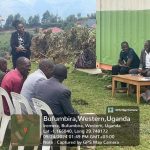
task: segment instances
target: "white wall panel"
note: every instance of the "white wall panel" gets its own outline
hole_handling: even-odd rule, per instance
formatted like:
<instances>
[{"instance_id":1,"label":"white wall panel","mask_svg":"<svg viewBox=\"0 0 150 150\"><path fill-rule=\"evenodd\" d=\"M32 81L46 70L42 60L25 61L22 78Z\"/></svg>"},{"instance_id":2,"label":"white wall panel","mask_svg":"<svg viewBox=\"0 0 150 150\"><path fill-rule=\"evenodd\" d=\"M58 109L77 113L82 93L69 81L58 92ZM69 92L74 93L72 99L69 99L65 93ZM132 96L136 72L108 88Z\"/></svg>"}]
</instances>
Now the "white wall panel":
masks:
<instances>
[{"instance_id":1,"label":"white wall panel","mask_svg":"<svg viewBox=\"0 0 150 150\"><path fill-rule=\"evenodd\" d=\"M97 11L101 11L99 10L103 11L118 10L149 10L150 8L150 0L97 0Z\"/></svg>"}]
</instances>

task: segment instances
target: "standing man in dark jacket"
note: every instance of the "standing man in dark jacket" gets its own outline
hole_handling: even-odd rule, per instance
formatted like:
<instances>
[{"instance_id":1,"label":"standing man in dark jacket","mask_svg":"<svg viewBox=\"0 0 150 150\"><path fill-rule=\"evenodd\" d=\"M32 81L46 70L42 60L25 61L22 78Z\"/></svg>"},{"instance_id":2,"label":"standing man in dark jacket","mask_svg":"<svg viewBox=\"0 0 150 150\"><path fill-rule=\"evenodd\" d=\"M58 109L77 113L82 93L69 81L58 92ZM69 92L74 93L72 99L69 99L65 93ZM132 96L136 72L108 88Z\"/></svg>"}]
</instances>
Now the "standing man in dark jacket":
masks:
<instances>
[{"instance_id":1,"label":"standing man in dark jacket","mask_svg":"<svg viewBox=\"0 0 150 150\"><path fill-rule=\"evenodd\" d=\"M24 26L22 22L18 20L15 20L12 25L16 28L16 31L12 33L10 43L12 50L11 52L12 56L13 67L16 68L16 62L19 57L25 57L29 59L30 59L31 52L30 50L31 42L31 38L29 33L25 31L24 30Z\"/></svg>"}]
</instances>

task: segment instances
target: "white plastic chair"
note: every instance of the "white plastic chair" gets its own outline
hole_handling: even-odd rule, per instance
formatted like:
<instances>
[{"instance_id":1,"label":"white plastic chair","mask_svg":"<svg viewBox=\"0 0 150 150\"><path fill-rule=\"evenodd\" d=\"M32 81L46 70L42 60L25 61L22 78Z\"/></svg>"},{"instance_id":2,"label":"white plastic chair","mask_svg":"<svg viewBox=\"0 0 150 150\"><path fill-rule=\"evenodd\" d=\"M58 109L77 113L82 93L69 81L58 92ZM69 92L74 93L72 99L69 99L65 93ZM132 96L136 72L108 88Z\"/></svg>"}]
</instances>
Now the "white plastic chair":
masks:
<instances>
[{"instance_id":1,"label":"white plastic chair","mask_svg":"<svg viewBox=\"0 0 150 150\"><path fill-rule=\"evenodd\" d=\"M33 114L32 108L31 108L30 104L29 104L27 99L22 95L14 92L11 92L12 100L14 104L15 109L15 111L16 109L15 114L20 114L21 116L22 113L21 106L24 105L26 109L28 115L29 114ZM24 150L24 146L18 146L18 150ZM38 148L38 146L34 146L34 150L37 150Z\"/></svg>"},{"instance_id":2,"label":"white plastic chair","mask_svg":"<svg viewBox=\"0 0 150 150\"><path fill-rule=\"evenodd\" d=\"M0 88L0 146L2 146L4 139L7 128L8 125L10 120L11 120L11 116L5 115L3 105L3 97L1 96L4 96L8 104L10 112L10 115L14 114L15 110L10 98L7 92L1 87ZM10 147L9 149L11 149Z\"/></svg>"},{"instance_id":3,"label":"white plastic chair","mask_svg":"<svg viewBox=\"0 0 150 150\"><path fill-rule=\"evenodd\" d=\"M47 111L45 112L49 115L53 115L53 113L50 107L44 102L38 99L34 98L32 98L35 109L37 112L37 114L39 114L41 118L42 121L42 110ZM53 147L51 146L42 146L42 150L49 150L51 148L53 150ZM53 126L54 124L56 128L55 127L56 130L60 130L60 132L62 131L58 128L57 127L57 123L54 121L51 122ZM65 146L60 146L60 150L65 150L68 148ZM54 129L54 134L55 134L55 130Z\"/></svg>"},{"instance_id":4,"label":"white plastic chair","mask_svg":"<svg viewBox=\"0 0 150 150\"><path fill-rule=\"evenodd\" d=\"M15 110L15 114L22 114L22 111L21 106L24 105L26 110L27 114L33 114L32 108L31 107L28 101L23 95L13 92L11 92L11 95L14 106L16 111Z\"/></svg>"}]
</instances>

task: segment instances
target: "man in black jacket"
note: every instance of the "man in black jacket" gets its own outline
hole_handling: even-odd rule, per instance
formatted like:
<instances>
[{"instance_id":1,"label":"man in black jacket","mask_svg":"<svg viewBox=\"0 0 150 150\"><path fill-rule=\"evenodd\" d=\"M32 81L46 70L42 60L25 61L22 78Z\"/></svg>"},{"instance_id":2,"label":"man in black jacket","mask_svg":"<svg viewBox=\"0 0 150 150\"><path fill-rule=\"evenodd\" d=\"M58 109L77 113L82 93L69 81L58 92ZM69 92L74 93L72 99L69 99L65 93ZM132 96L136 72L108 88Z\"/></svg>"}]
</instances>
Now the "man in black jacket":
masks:
<instances>
[{"instance_id":1,"label":"man in black jacket","mask_svg":"<svg viewBox=\"0 0 150 150\"><path fill-rule=\"evenodd\" d=\"M53 77L49 78L51 79L40 81L35 88L35 97L43 101L49 105L52 110L53 114L57 116L61 115L62 116L66 116L71 115L78 114L74 109L72 106L71 101L71 91L65 86L61 83L67 78L67 70L65 66L61 64L56 64L54 68Z\"/></svg>"},{"instance_id":2,"label":"man in black jacket","mask_svg":"<svg viewBox=\"0 0 150 150\"><path fill-rule=\"evenodd\" d=\"M75 127L71 127L72 125L76 123L77 125L81 124L77 121L79 120L75 117L80 114L76 111L74 109L71 103L71 91L65 86L61 83L67 78L67 70L65 66L61 64L57 64L54 68L53 77L47 80L44 80L38 83L35 88L35 97L45 102L51 109L53 113L56 118L67 118L74 117L78 120L74 121L57 121L57 122L61 129L66 129L64 130L71 129L72 132L71 133L67 133L69 137L70 136L74 136L70 139L67 139L71 141L73 140L75 143L77 139L74 139L75 135L76 135L75 132L76 129L80 130L80 126L79 128ZM54 131L49 127L46 127L50 134ZM52 123L49 121L44 121L44 125L48 125ZM69 146L76 146L76 142L75 144L74 142L75 145L71 144L71 145L68 144ZM68 123L69 125L69 127L65 127L67 126ZM45 113L44 116L47 116ZM81 140L80 138L79 140Z\"/></svg>"},{"instance_id":3,"label":"man in black jacket","mask_svg":"<svg viewBox=\"0 0 150 150\"><path fill-rule=\"evenodd\" d=\"M11 50L12 57L13 67L16 68L16 62L19 57L25 57L29 59L30 59L31 52L30 50L31 42L31 38L29 33L25 31L24 30L24 26L22 22L18 20L15 20L12 25L16 28L16 31L12 33L10 43L12 51Z\"/></svg>"}]
</instances>

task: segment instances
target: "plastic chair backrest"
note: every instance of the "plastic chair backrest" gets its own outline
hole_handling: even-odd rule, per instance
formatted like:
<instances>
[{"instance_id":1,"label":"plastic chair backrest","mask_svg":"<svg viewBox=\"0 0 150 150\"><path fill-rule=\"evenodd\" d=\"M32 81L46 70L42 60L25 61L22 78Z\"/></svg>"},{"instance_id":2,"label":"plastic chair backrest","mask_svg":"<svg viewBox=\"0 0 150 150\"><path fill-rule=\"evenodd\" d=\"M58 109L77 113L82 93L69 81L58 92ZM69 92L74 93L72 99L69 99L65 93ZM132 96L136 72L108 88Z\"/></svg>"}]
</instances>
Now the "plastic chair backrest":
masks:
<instances>
[{"instance_id":1,"label":"plastic chair backrest","mask_svg":"<svg viewBox=\"0 0 150 150\"><path fill-rule=\"evenodd\" d=\"M15 114L22 114L21 104L22 106L22 103L25 107L28 115L29 114L33 114L32 108L31 107L28 101L23 95L13 92L11 92L12 100L14 104L14 106L16 110Z\"/></svg>"},{"instance_id":2,"label":"plastic chair backrest","mask_svg":"<svg viewBox=\"0 0 150 150\"><path fill-rule=\"evenodd\" d=\"M0 96L0 120L3 115L4 113L3 103L2 96Z\"/></svg>"},{"instance_id":3,"label":"plastic chair backrest","mask_svg":"<svg viewBox=\"0 0 150 150\"><path fill-rule=\"evenodd\" d=\"M14 92L11 92L12 100L14 104L15 109L15 111L16 109L15 114L22 114L21 105L22 103L26 108L27 114L33 114L32 108L30 106L27 99L22 95ZM18 146L18 150L24 150L25 147L23 146ZM34 146L34 150L37 150L38 148L38 146Z\"/></svg>"},{"instance_id":4,"label":"plastic chair backrest","mask_svg":"<svg viewBox=\"0 0 150 150\"><path fill-rule=\"evenodd\" d=\"M52 115L54 117L53 113L50 107L44 102L36 98L32 98L33 103L36 111L38 115L39 114L42 118L42 110L46 111L48 115ZM58 126L56 121L53 120L51 123L53 123L51 124L55 126L55 128L53 130L54 134L57 133L59 132L57 132L59 129L60 133L62 132L61 131ZM66 146L60 146L60 150L66 150L67 149ZM46 150L50 148L47 146L42 146L42 150ZM65 134L65 133L61 133L63 134ZM53 148L52 146L51 148ZM79 148L78 150L80 150Z\"/></svg>"},{"instance_id":5,"label":"plastic chair backrest","mask_svg":"<svg viewBox=\"0 0 150 150\"><path fill-rule=\"evenodd\" d=\"M15 110L12 103L10 98L7 92L1 87L0 88L0 146L4 145L3 144L3 143L5 136L8 125L10 120L11 120L11 116L9 116L5 115L3 105L3 96L4 96L7 103L10 111L10 115L14 114Z\"/></svg>"},{"instance_id":6,"label":"plastic chair backrest","mask_svg":"<svg viewBox=\"0 0 150 150\"><path fill-rule=\"evenodd\" d=\"M37 115L38 113L41 117L42 115L42 111L40 110L44 110L48 115L54 116L52 111L50 107L44 102L38 99L34 98L32 98L33 103L35 107L36 112L37 110ZM53 123L51 124L56 126L57 125L56 121L53 120L51 123ZM55 129L57 130L56 127Z\"/></svg>"},{"instance_id":7,"label":"plastic chair backrest","mask_svg":"<svg viewBox=\"0 0 150 150\"><path fill-rule=\"evenodd\" d=\"M1 109L0 107L1 110L0 110L2 114L6 114L4 112L4 108L2 108L3 106L3 97L1 96L4 96L6 100L9 107L10 113L11 115L14 114L15 110L11 100L8 94L5 89L4 90L1 86L0 88L0 103L1 107L0 105Z\"/></svg>"}]
</instances>

